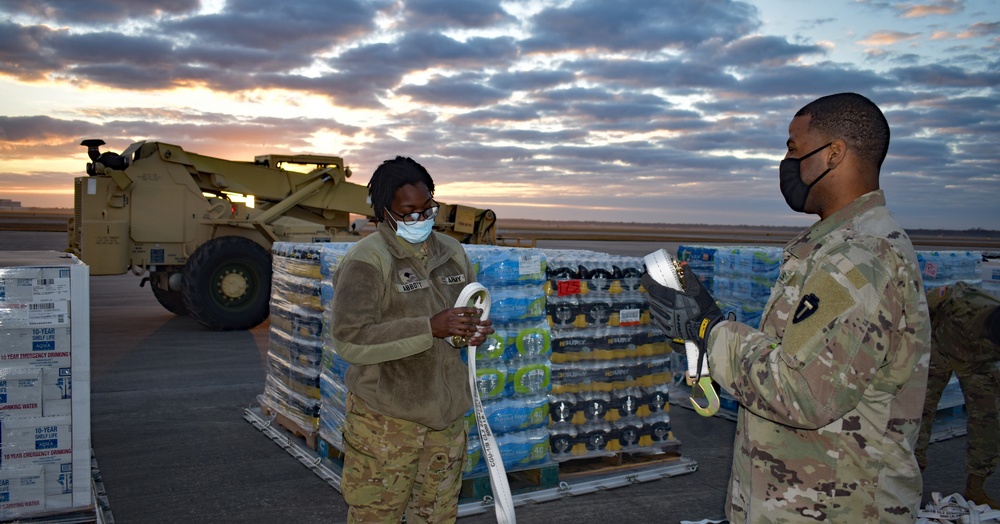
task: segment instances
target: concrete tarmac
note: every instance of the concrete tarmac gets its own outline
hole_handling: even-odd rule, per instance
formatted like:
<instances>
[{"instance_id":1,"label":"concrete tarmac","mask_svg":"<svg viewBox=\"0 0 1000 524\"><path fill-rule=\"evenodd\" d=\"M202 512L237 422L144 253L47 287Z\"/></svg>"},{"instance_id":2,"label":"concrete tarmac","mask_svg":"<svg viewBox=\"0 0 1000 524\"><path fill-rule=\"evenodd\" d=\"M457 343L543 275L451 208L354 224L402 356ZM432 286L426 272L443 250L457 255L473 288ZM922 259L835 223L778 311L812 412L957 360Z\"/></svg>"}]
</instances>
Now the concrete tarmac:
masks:
<instances>
[{"instance_id":1,"label":"concrete tarmac","mask_svg":"<svg viewBox=\"0 0 1000 524\"><path fill-rule=\"evenodd\" d=\"M129 275L91 277L92 444L115 523L322 523L345 522L347 508L340 494L243 418L244 408L257 406L256 397L263 392L269 324L241 332L210 332L190 319L172 315L157 303L148 287L139 288L140 277ZM681 444L681 455L697 462L697 472L548 502L519 506L516 513L520 522L631 523L659 523L722 517L736 423L719 417L703 418L688 409L670 406L674 433ZM924 475L924 506L933 491L948 495L963 490L965 437L957 437L930 445L930 465ZM65 233L0 232L0 250L64 250ZM459 519L462 524L496 522L492 509L485 513ZM623 246L623 254L645 254L659 247L675 250L675 246ZM988 492L1000 494L1000 474L987 481Z\"/></svg>"}]
</instances>

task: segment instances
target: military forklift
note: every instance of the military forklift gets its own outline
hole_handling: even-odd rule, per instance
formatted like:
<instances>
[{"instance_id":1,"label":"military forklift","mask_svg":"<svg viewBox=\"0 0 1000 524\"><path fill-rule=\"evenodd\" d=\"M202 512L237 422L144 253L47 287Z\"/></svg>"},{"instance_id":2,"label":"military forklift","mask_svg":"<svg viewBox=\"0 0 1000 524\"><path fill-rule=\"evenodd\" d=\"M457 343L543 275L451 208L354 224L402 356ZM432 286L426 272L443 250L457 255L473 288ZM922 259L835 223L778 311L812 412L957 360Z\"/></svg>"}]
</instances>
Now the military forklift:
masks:
<instances>
[{"instance_id":1,"label":"military forklift","mask_svg":"<svg viewBox=\"0 0 1000 524\"><path fill-rule=\"evenodd\" d=\"M83 140L89 156L85 176L75 178L74 215L68 222L69 250L90 266L90 275L115 275L130 272L142 277L140 287L148 282L157 301L171 313L190 316L211 330L247 330L260 324L268 318L271 281L271 247L274 242L315 242L352 241L373 229L364 227L373 217L366 186L347 182L352 173L339 156L261 154L252 161L233 161L196 154L172 144L149 141L134 142L121 154L101 150L103 139ZM496 217L492 211L442 203L434 229L470 244L496 244Z\"/></svg>"}]
</instances>

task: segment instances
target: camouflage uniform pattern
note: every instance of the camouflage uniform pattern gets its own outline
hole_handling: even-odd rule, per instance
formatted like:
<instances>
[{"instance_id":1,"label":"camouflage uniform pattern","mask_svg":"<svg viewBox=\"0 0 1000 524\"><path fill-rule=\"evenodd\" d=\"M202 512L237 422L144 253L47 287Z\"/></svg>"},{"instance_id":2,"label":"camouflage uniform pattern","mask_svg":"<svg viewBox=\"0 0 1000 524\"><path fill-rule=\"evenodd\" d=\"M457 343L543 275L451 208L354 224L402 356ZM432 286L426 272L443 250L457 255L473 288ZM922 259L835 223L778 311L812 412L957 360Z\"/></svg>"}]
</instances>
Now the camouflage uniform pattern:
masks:
<instances>
[{"instance_id":1,"label":"camouflage uniform pattern","mask_svg":"<svg viewBox=\"0 0 1000 524\"><path fill-rule=\"evenodd\" d=\"M358 397L349 393L344 431L345 455L341 487L344 498L349 506L348 523L399 523L405 510L407 524L456 522L457 518L459 493L467 440L464 418L460 418L443 430L437 431L418 423L385 416L373 410Z\"/></svg>"},{"instance_id":2,"label":"camouflage uniform pattern","mask_svg":"<svg viewBox=\"0 0 1000 524\"><path fill-rule=\"evenodd\" d=\"M969 475L987 477L993 473L1000 458L1000 418L1000 346L987 339L986 318L1000 304L999 300L963 282L952 286L944 286L928 290L927 297L932 323L932 350L923 418L917 449L917 457L922 469L927 465L927 452L938 403L952 373L957 376L964 396L967 413L967 439L966 470Z\"/></svg>"},{"instance_id":3,"label":"camouflage uniform pattern","mask_svg":"<svg viewBox=\"0 0 1000 524\"><path fill-rule=\"evenodd\" d=\"M930 346L930 327L919 268L910 240L887 211L881 190L866 194L800 234L785 247L781 272L764 311L760 329L736 322L722 322L710 333L708 355L713 378L740 402L732 470L726 511L730 522L914 522L922 495L922 481L914 453L923 405Z\"/></svg>"}]
</instances>

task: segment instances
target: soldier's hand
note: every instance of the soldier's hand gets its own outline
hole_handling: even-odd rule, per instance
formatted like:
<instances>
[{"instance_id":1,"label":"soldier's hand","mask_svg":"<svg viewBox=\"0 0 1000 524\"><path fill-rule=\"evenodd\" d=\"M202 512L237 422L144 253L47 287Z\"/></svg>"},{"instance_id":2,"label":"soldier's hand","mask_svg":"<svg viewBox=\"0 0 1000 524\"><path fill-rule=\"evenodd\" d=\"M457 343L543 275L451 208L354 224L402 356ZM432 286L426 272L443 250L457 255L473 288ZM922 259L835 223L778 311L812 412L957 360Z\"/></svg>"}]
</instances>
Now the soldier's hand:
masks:
<instances>
[{"instance_id":1,"label":"soldier's hand","mask_svg":"<svg viewBox=\"0 0 1000 524\"><path fill-rule=\"evenodd\" d=\"M705 349L710 331L723 318L723 314L713 298L690 269L686 267L684 271L684 284L685 290L681 292L660 284L648 274L644 273L641 280L643 286L646 290L652 318L668 337L680 340L691 340L697 344L701 350Z\"/></svg>"},{"instance_id":2,"label":"soldier's hand","mask_svg":"<svg viewBox=\"0 0 1000 524\"><path fill-rule=\"evenodd\" d=\"M488 320L481 320L482 310L478 308L469 307L447 308L430 318L432 336L445 339L457 347L462 347L473 342L480 343L484 341L486 336L493 333L492 322Z\"/></svg>"}]
</instances>

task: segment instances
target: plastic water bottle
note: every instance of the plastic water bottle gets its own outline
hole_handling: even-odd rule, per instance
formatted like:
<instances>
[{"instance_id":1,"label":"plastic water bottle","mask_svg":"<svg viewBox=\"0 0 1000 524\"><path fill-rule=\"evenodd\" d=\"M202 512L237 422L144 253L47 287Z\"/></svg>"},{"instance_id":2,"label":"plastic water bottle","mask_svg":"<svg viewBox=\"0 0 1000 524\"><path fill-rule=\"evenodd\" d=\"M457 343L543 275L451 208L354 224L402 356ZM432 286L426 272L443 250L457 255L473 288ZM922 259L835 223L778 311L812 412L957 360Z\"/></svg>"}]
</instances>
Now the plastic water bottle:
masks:
<instances>
[{"instance_id":1,"label":"plastic water bottle","mask_svg":"<svg viewBox=\"0 0 1000 524\"><path fill-rule=\"evenodd\" d=\"M496 288L490 288L491 298L491 306L490 317L494 323L515 323L521 321L543 320L545 315L545 296L543 288L537 284L527 286L512 286Z\"/></svg>"},{"instance_id":2,"label":"plastic water bottle","mask_svg":"<svg viewBox=\"0 0 1000 524\"><path fill-rule=\"evenodd\" d=\"M533 357L507 361L507 381L505 391L507 397L522 396L529 396L549 393L551 389L551 365L549 359L542 357Z\"/></svg>"}]
</instances>

